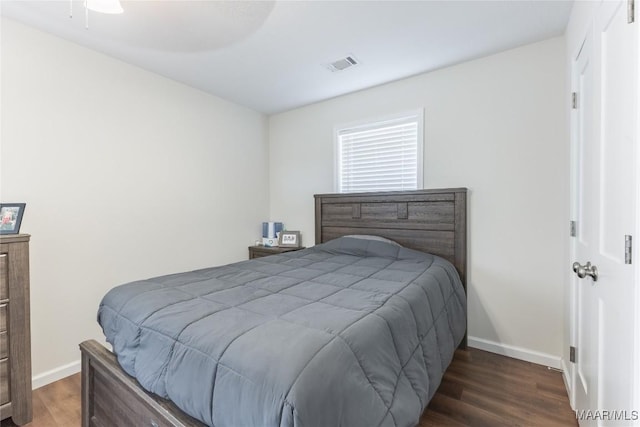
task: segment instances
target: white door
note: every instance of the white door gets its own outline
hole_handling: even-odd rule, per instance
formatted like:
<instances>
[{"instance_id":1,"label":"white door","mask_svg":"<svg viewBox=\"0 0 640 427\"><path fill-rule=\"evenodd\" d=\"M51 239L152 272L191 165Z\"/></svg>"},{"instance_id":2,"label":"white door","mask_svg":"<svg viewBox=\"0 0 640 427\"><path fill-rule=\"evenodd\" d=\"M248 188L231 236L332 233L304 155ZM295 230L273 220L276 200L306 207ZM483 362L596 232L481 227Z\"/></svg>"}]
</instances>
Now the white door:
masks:
<instances>
[{"instance_id":1,"label":"white door","mask_svg":"<svg viewBox=\"0 0 640 427\"><path fill-rule=\"evenodd\" d=\"M574 142L573 171L574 182L572 193L576 226L572 252L574 260L583 260L588 258L595 245L593 241L598 234L592 225L598 222L594 215L598 212L595 193L586 189L599 190L596 174L591 172L597 166L596 155L598 150L594 125L594 91L592 34L589 32L573 65L573 89L575 106L572 115L572 138ZM594 306L595 296L595 282L579 278L574 274L572 287L573 303L575 314L574 335L574 346L578 353L575 358L573 388L575 395L575 410L581 411L591 407L590 396L591 390L597 386L597 374L595 370L596 363L593 359L597 354L596 310Z\"/></svg>"},{"instance_id":2,"label":"white door","mask_svg":"<svg viewBox=\"0 0 640 427\"><path fill-rule=\"evenodd\" d=\"M573 337L576 353L573 383L576 409L584 418L580 425L628 426L633 423L634 380L635 308L634 265L625 263L625 237L634 234L637 219L636 202L636 161L638 89L637 85L638 59L637 24L629 24L626 1L605 1L596 9L592 27L574 63L573 76L573 89L577 94L577 109L573 111L572 138L574 145L574 155L572 196L577 230L572 252L576 273L572 289L574 313ZM597 268L597 280L593 277Z\"/></svg>"}]
</instances>

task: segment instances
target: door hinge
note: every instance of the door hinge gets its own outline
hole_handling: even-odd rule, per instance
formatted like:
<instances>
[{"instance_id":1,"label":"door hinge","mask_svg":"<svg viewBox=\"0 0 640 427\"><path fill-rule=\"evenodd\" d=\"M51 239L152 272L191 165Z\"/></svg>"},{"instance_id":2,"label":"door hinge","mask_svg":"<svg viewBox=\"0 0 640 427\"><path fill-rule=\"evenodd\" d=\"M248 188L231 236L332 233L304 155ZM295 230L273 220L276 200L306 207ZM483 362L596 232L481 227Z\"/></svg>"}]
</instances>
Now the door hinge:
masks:
<instances>
[{"instance_id":1,"label":"door hinge","mask_svg":"<svg viewBox=\"0 0 640 427\"><path fill-rule=\"evenodd\" d=\"M572 109L577 109L577 94L578 93L574 92L572 94Z\"/></svg>"},{"instance_id":2,"label":"door hinge","mask_svg":"<svg viewBox=\"0 0 640 427\"><path fill-rule=\"evenodd\" d=\"M577 235L577 226L576 221L570 221L570 236L572 237L576 237Z\"/></svg>"},{"instance_id":3,"label":"door hinge","mask_svg":"<svg viewBox=\"0 0 640 427\"><path fill-rule=\"evenodd\" d=\"M625 264L632 264L632 236L630 235L625 235Z\"/></svg>"},{"instance_id":4,"label":"door hinge","mask_svg":"<svg viewBox=\"0 0 640 427\"><path fill-rule=\"evenodd\" d=\"M630 24L635 22L635 1L633 0L629 0L627 1L627 5L628 23Z\"/></svg>"},{"instance_id":5,"label":"door hinge","mask_svg":"<svg viewBox=\"0 0 640 427\"><path fill-rule=\"evenodd\" d=\"M572 363L576 363L576 349L574 346L570 346L570 356L569 356L571 364Z\"/></svg>"}]
</instances>

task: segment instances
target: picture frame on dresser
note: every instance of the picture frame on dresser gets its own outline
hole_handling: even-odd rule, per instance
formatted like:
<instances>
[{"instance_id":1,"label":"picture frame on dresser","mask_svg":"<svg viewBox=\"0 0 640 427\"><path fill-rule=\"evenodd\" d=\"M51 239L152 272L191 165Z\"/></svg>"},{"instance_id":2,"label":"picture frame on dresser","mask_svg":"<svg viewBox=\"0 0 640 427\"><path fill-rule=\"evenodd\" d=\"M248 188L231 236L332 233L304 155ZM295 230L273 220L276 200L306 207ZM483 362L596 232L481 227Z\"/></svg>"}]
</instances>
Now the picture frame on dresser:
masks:
<instances>
[{"instance_id":1,"label":"picture frame on dresser","mask_svg":"<svg viewBox=\"0 0 640 427\"><path fill-rule=\"evenodd\" d=\"M280 232L278 240L278 247L285 247L296 248L301 246L300 231L292 231L286 230Z\"/></svg>"},{"instance_id":2,"label":"picture frame on dresser","mask_svg":"<svg viewBox=\"0 0 640 427\"><path fill-rule=\"evenodd\" d=\"M0 203L0 235L14 234L18 234L19 232L26 205L26 203Z\"/></svg>"}]
</instances>

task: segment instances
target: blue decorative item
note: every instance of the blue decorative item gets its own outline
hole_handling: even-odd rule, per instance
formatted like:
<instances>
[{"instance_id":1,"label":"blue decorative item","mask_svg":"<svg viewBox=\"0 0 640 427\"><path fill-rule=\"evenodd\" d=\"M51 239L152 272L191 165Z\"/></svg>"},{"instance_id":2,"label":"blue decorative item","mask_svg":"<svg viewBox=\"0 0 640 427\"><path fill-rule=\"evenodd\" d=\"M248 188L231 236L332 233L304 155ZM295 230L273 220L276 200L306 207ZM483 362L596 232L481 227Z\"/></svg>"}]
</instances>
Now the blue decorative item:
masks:
<instances>
[{"instance_id":1,"label":"blue decorative item","mask_svg":"<svg viewBox=\"0 0 640 427\"><path fill-rule=\"evenodd\" d=\"M283 230L283 222L262 222L262 238L277 238L278 233Z\"/></svg>"}]
</instances>

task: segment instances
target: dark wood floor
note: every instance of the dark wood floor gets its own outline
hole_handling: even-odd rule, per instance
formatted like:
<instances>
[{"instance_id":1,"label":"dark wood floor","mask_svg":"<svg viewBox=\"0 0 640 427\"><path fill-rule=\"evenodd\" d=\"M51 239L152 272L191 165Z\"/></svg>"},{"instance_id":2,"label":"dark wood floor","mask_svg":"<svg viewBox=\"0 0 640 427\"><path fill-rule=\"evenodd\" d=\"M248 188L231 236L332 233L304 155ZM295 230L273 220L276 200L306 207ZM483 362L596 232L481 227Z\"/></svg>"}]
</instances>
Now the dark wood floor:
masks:
<instances>
[{"instance_id":1,"label":"dark wood floor","mask_svg":"<svg viewBox=\"0 0 640 427\"><path fill-rule=\"evenodd\" d=\"M470 426L474 427L489 426L578 426L575 415L571 409L561 373L551 370L546 367L470 348L468 351L457 351L454 360L448 369L438 390L421 418L420 427L435 426Z\"/></svg>"},{"instance_id":2,"label":"dark wood floor","mask_svg":"<svg viewBox=\"0 0 640 427\"><path fill-rule=\"evenodd\" d=\"M441 385L421 419L419 427L436 426L469 426L473 427L492 426L577 426L574 414L570 407L561 374L541 366L473 349L457 351L454 360L445 375ZM27 427L69 427L80 426L80 376L77 374L35 390L33 396L34 419ZM15 426L9 420L5 420L0 427Z\"/></svg>"}]
</instances>

